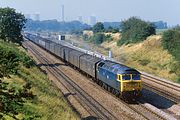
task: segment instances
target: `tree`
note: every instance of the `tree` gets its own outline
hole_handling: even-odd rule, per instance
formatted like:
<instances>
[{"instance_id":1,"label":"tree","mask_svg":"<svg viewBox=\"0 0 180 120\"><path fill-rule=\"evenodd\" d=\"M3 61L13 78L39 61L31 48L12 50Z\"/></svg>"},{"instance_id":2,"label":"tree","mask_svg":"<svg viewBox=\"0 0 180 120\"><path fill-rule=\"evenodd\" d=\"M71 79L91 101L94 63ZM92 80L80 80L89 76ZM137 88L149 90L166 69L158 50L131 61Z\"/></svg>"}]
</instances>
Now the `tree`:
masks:
<instances>
[{"instance_id":1,"label":"tree","mask_svg":"<svg viewBox=\"0 0 180 120\"><path fill-rule=\"evenodd\" d=\"M180 47L180 27L178 26L175 27L175 28L168 30L163 33L162 40L162 45L164 49L168 50L169 53L173 56L176 61L177 62L171 63L171 72L173 72L178 76L179 76L177 79L177 83L178 82L180 83L180 67L179 68L180 64L180 53L179 55Z\"/></svg>"},{"instance_id":2,"label":"tree","mask_svg":"<svg viewBox=\"0 0 180 120\"><path fill-rule=\"evenodd\" d=\"M97 22L93 27L92 29L94 33L103 32L104 31L104 27L103 23L99 22Z\"/></svg>"},{"instance_id":3,"label":"tree","mask_svg":"<svg viewBox=\"0 0 180 120\"><path fill-rule=\"evenodd\" d=\"M123 21L122 22L121 27L122 35L121 40L118 41L118 45L120 45L130 43L135 43L146 39L147 37L156 33L155 28L156 27L152 24L148 22L146 22L140 19L135 17L132 17L127 20Z\"/></svg>"},{"instance_id":4,"label":"tree","mask_svg":"<svg viewBox=\"0 0 180 120\"><path fill-rule=\"evenodd\" d=\"M21 33L21 32L24 27L26 21L25 17L21 13L17 13L14 8L10 8L6 7L8 8L0 8L0 38L6 41L10 41L14 43L18 43L20 44L23 39Z\"/></svg>"},{"instance_id":5,"label":"tree","mask_svg":"<svg viewBox=\"0 0 180 120\"><path fill-rule=\"evenodd\" d=\"M179 27L175 27L174 29L165 31L163 34L162 39L162 44L163 48L168 50L169 52L170 53L174 56L176 60L180 61L180 56L179 52L180 48L180 34Z\"/></svg>"},{"instance_id":6,"label":"tree","mask_svg":"<svg viewBox=\"0 0 180 120\"><path fill-rule=\"evenodd\" d=\"M114 28L111 26L109 26L105 31L105 32L118 33L119 31L119 29L118 28Z\"/></svg>"}]
</instances>

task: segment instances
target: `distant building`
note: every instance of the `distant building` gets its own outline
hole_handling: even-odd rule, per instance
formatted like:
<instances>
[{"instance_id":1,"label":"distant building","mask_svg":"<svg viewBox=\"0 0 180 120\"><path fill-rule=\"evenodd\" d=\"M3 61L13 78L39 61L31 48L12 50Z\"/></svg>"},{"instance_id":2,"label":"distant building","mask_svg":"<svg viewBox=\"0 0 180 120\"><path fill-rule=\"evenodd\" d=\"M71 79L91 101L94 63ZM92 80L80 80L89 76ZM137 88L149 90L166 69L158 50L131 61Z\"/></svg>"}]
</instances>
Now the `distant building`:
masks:
<instances>
[{"instance_id":1,"label":"distant building","mask_svg":"<svg viewBox=\"0 0 180 120\"><path fill-rule=\"evenodd\" d=\"M25 14L25 18L27 19L31 19L31 14Z\"/></svg>"},{"instance_id":2,"label":"distant building","mask_svg":"<svg viewBox=\"0 0 180 120\"><path fill-rule=\"evenodd\" d=\"M82 23L83 23L82 16L78 16L77 20Z\"/></svg>"},{"instance_id":3,"label":"distant building","mask_svg":"<svg viewBox=\"0 0 180 120\"><path fill-rule=\"evenodd\" d=\"M36 14L38 13L34 14L25 14L25 18L27 19L31 19L37 21L41 20L40 19L40 14Z\"/></svg>"},{"instance_id":4,"label":"distant building","mask_svg":"<svg viewBox=\"0 0 180 120\"><path fill-rule=\"evenodd\" d=\"M65 35L58 35L58 39L61 40L65 40Z\"/></svg>"},{"instance_id":5,"label":"distant building","mask_svg":"<svg viewBox=\"0 0 180 120\"><path fill-rule=\"evenodd\" d=\"M96 17L94 16L90 16L90 19L89 23L91 26L95 25L97 21L96 22Z\"/></svg>"},{"instance_id":6,"label":"distant building","mask_svg":"<svg viewBox=\"0 0 180 120\"><path fill-rule=\"evenodd\" d=\"M40 14L34 14L34 20L39 21L40 21Z\"/></svg>"},{"instance_id":7,"label":"distant building","mask_svg":"<svg viewBox=\"0 0 180 120\"><path fill-rule=\"evenodd\" d=\"M64 17L65 19L64 9L64 5L62 5L61 8L62 20L63 23L65 21Z\"/></svg>"}]
</instances>

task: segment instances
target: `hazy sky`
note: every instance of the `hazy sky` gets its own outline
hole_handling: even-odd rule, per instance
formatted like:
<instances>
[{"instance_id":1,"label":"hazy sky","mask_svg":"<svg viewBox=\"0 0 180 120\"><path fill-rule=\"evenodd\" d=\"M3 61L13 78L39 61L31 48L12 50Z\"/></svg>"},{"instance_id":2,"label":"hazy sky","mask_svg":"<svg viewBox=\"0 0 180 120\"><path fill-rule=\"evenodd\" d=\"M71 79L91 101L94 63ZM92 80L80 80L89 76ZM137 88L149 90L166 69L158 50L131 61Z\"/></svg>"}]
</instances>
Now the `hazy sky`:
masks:
<instances>
[{"instance_id":1,"label":"hazy sky","mask_svg":"<svg viewBox=\"0 0 180 120\"><path fill-rule=\"evenodd\" d=\"M128 18L132 16L137 16L141 18L142 19L150 21L157 21L161 20L166 21L170 25L180 24L180 0L0 0L0 7L8 7L6 6L12 7L25 14L32 14L39 13L40 15L41 20L48 19L56 19L61 20L61 5L65 5L65 19L69 21L77 19L78 15L83 17L83 21L87 21L89 17L89 16L93 15L96 16L98 21L120 21Z\"/></svg>"}]
</instances>

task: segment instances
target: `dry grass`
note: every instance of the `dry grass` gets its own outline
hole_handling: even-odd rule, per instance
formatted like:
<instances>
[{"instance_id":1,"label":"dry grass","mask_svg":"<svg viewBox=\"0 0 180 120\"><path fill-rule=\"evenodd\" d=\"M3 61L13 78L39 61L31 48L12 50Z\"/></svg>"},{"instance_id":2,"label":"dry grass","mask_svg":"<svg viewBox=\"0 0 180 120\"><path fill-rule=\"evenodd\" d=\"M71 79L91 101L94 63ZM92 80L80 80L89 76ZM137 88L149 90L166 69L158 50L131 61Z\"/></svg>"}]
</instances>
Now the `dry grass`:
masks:
<instances>
[{"instance_id":1,"label":"dry grass","mask_svg":"<svg viewBox=\"0 0 180 120\"><path fill-rule=\"evenodd\" d=\"M120 33L105 33L105 35L111 35L114 41L115 40L116 41L120 39Z\"/></svg>"},{"instance_id":2,"label":"dry grass","mask_svg":"<svg viewBox=\"0 0 180 120\"><path fill-rule=\"evenodd\" d=\"M177 78L177 76L173 73L171 73L170 64L174 62L173 57L165 50L161 47L161 36L159 35L155 35L149 37L143 42L137 44L133 44L125 45L120 47L116 45L116 40L112 41L108 43L106 42L101 45L103 47L107 49L108 48L110 48L112 50L114 58L122 62L123 62L129 66L134 67L142 71L144 71L161 77L175 81Z\"/></svg>"},{"instance_id":3,"label":"dry grass","mask_svg":"<svg viewBox=\"0 0 180 120\"><path fill-rule=\"evenodd\" d=\"M87 35L90 36L88 37L93 36L93 31L88 30L84 30L83 33L83 35Z\"/></svg>"}]
</instances>

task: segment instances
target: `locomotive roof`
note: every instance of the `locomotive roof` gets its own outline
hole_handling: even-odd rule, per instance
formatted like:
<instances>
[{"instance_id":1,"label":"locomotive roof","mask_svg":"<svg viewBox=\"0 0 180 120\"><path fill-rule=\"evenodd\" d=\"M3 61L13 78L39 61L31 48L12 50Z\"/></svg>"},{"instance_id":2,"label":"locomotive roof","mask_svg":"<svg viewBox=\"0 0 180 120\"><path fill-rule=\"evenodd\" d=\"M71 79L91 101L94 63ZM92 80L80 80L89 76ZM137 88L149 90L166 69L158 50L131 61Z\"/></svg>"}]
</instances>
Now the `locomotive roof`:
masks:
<instances>
[{"instance_id":1,"label":"locomotive roof","mask_svg":"<svg viewBox=\"0 0 180 120\"><path fill-rule=\"evenodd\" d=\"M117 63L112 61L106 60L102 62L105 63L102 67L103 68L104 68L117 74L133 74L131 73L137 74L141 74L136 70L134 69L129 67L122 64Z\"/></svg>"}]
</instances>

